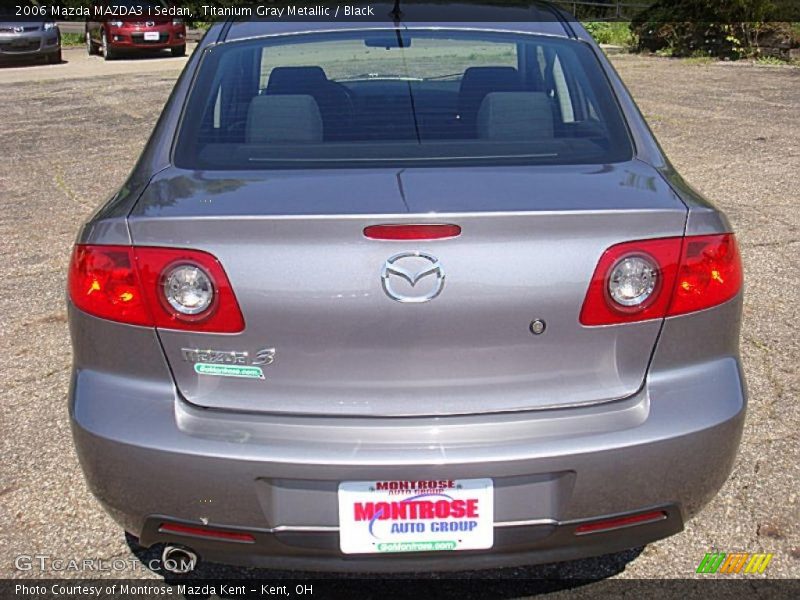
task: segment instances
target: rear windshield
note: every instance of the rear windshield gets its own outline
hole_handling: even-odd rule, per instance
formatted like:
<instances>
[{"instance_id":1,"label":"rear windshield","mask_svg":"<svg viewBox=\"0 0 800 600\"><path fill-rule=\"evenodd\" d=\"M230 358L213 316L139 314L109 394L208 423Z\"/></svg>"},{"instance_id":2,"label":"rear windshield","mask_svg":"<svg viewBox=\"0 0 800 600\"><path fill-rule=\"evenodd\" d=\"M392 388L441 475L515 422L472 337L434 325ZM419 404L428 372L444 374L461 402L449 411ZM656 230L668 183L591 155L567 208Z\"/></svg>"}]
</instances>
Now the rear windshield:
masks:
<instances>
[{"instance_id":1,"label":"rear windshield","mask_svg":"<svg viewBox=\"0 0 800 600\"><path fill-rule=\"evenodd\" d=\"M280 36L224 44L207 49L187 104L175 150L176 166L193 169L232 169L315 168L353 166L387 166L614 163L631 159L631 142L610 87L591 49L583 43L531 35L413 29L404 31L382 30Z\"/></svg>"}]
</instances>

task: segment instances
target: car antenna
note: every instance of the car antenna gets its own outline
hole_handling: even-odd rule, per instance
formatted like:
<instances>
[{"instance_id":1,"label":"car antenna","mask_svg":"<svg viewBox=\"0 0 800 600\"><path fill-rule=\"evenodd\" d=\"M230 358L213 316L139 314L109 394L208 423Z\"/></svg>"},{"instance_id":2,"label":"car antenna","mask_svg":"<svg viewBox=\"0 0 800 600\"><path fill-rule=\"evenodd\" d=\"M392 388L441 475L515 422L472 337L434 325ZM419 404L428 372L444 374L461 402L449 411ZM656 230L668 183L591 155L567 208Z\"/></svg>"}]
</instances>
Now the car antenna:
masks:
<instances>
[{"instance_id":1,"label":"car antenna","mask_svg":"<svg viewBox=\"0 0 800 600\"><path fill-rule=\"evenodd\" d=\"M400 21L403 15L403 13L400 7L400 0L395 0L393 9L390 14L395 22L396 23Z\"/></svg>"},{"instance_id":2,"label":"car antenna","mask_svg":"<svg viewBox=\"0 0 800 600\"><path fill-rule=\"evenodd\" d=\"M416 135L418 143L421 142L418 122L414 96L412 92L410 81L408 83L409 99L413 116ZM393 18L395 26L398 26L399 26L403 13L400 7L400 0L395 0L393 9L390 14ZM397 38L399 48L403 48L407 46L404 43L400 28L396 27L395 31ZM402 56L405 71L407 72L407 66L405 60L405 55Z\"/></svg>"}]
</instances>

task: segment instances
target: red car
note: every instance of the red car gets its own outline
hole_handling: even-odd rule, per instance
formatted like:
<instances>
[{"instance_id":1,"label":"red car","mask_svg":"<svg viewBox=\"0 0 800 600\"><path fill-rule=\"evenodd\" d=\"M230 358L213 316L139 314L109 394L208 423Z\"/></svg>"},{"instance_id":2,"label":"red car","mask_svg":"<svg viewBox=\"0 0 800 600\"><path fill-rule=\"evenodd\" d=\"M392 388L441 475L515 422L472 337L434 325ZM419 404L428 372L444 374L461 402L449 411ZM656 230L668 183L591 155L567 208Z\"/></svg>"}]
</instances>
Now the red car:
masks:
<instances>
[{"instance_id":1,"label":"red car","mask_svg":"<svg viewBox=\"0 0 800 600\"><path fill-rule=\"evenodd\" d=\"M96 0L91 6L92 17L86 21L85 38L87 51L90 55L100 54L107 60L112 60L123 53L144 52L169 49L173 56L184 56L186 52L186 27L182 19L158 14L166 11L167 5L159 0Z\"/></svg>"}]
</instances>

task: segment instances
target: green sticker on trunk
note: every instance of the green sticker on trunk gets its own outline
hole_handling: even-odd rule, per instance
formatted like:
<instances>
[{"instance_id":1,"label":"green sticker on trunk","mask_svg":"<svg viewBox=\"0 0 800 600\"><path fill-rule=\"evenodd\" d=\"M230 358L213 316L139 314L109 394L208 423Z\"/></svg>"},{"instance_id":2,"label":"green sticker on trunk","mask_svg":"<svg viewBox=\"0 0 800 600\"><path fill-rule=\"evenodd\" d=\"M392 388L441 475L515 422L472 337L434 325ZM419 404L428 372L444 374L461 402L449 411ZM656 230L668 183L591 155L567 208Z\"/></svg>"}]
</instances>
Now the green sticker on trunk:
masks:
<instances>
[{"instance_id":1,"label":"green sticker on trunk","mask_svg":"<svg viewBox=\"0 0 800 600\"><path fill-rule=\"evenodd\" d=\"M198 363L194 365L194 370L199 374L226 377L232 377L258 379L265 379L262 368L255 366L244 366L222 365Z\"/></svg>"}]
</instances>

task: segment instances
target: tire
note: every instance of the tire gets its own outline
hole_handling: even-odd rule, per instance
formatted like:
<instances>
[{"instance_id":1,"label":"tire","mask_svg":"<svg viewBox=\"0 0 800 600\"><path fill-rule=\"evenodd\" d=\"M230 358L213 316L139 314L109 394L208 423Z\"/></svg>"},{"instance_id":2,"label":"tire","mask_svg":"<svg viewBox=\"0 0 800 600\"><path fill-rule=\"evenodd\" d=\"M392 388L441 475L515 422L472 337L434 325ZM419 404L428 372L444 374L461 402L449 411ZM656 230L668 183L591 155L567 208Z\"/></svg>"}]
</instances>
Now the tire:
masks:
<instances>
[{"instance_id":1,"label":"tire","mask_svg":"<svg viewBox=\"0 0 800 600\"><path fill-rule=\"evenodd\" d=\"M87 53L89 56L97 54L97 49L95 45L91 40L91 35L88 29L85 33L85 41Z\"/></svg>"},{"instance_id":2,"label":"tire","mask_svg":"<svg viewBox=\"0 0 800 600\"><path fill-rule=\"evenodd\" d=\"M50 64L61 64L62 62L62 52L60 48L57 52L52 54L48 56L47 62Z\"/></svg>"},{"instance_id":3,"label":"tire","mask_svg":"<svg viewBox=\"0 0 800 600\"><path fill-rule=\"evenodd\" d=\"M171 53L173 57L182 57L186 55L186 46L184 43L184 45L171 48Z\"/></svg>"},{"instance_id":4,"label":"tire","mask_svg":"<svg viewBox=\"0 0 800 600\"><path fill-rule=\"evenodd\" d=\"M107 36L104 30L101 35L102 35L102 51L104 60L108 61L116 59L117 56L115 51L109 46Z\"/></svg>"}]
</instances>

